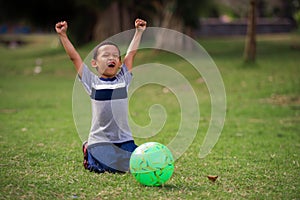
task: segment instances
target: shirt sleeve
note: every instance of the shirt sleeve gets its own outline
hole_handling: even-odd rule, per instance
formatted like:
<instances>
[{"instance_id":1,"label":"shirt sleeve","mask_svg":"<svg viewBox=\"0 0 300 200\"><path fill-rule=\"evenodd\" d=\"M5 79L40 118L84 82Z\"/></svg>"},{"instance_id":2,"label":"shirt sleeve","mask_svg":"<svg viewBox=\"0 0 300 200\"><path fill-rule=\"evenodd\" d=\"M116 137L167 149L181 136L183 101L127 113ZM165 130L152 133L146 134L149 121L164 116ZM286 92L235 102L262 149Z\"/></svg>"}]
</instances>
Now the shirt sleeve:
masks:
<instances>
[{"instance_id":1,"label":"shirt sleeve","mask_svg":"<svg viewBox=\"0 0 300 200\"><path fill-rule=\"evenodd\" d=\"M80 78L78 75L78 77L87 93L90 95L91 95L92 91L92 86L93 80L96 75L84 64L83 67L82 71L82 75Z\"/></svg>"},{"instance_id":2,"label":"shirt sleeve","mask_svg":"<svg viewBox=\"0 0 300 200\"><path fill-rule=\"evenodd\" d=\"M124 63L121 68L121 70L119 74L124 77L126 84L127 85L129 85L132 79L132 73L128 71L128 69L126 65Z\"/></svg>"}]
</instances>

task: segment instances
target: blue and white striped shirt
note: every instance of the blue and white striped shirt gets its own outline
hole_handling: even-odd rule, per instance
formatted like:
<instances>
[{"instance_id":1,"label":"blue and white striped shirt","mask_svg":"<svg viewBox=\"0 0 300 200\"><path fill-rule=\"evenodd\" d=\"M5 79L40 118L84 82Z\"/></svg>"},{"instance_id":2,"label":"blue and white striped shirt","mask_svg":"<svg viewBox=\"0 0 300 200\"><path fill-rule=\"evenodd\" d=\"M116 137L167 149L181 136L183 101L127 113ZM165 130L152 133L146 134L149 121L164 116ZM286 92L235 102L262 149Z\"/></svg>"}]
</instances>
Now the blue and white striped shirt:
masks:
<instances>
[{"instance_id":1,"label":"blue and white striped shirt","mask_svg":"<svg viewBox=\"0 0 300 200\"><path fill-rule=\"evenodd\" d=\"M126 66L123 64L120 70L114 78L100 78L95 74L85 65L83 67L81 81L85 89L91 98L92 112L92 118L91 127L89 135L88 142L89 146L94 144L106 142L113 143L119 143L128 141L133 139L132 134L130 128L128 124L128 98L127 96L128 88L132 78L132 74L128 71Z\"/></svg>"}]
</instances>

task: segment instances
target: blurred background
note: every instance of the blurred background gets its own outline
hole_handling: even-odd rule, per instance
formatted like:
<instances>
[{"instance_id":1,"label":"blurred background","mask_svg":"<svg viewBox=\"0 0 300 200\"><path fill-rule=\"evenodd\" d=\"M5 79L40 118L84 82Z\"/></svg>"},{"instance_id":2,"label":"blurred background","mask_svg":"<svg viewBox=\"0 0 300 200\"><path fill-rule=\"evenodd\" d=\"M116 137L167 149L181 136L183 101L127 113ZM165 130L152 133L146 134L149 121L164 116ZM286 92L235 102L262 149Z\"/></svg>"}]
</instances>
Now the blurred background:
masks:
<instances>
[{"instance_id":1,"label":"blurred background","mask_svg":"<svg viewBox=\"0 0 300 200\"><path fill-rule=\"evenodd\" d=\"M300 133L300 56L300 0L58 0L0 0L0 146L1 150L0 191L0 199L142 199L197 199L300 199ZM200 74L183 57L166 51L152 51L157 49L141 49L135 59L135 66L154 63L170 66L188 80L197 96L201 113L198 132L193 142L181 158L176 161L176 169L168 187L150 188L134 184L132 176L93 175L82 167L81 141L77 129L78 123L74 126L74 116L72 101L76 73L53 28L58 21L67 20L69 26L68 33L72 42L84 59L99 42L120 32L134 28L134 21L137 17L146 19L149 27L165 27L189 35L202 45L212 58L221 73L226 91L226 122L220 139L210 155L199 161L200 144L204 141L205 134L212 120L211 94L207 87L207 78ZM176 136L182 121L181 106L177 100L177 94L162 85L150 84L139 90L135 90L129 101L129 109L132 119L142 126L150 123L149 110L154 105L161 105L166 109L168 120L158 135L148 138L137 138L137 145L149 141L156 141L166 144ZM207 175L219 175L218 180L214 183L206 179ZM90 122L87 116L86 121L82 120L80 125L90 127ZM172 44L180 40L167 34ZM144 74L150 77L154 72ZM144 34L142 44L146 38Z\"/></svg>"},{"instance_id":2,"label":"blurred background","mask_svg":"<svg viewBox=\"0 0 300 200\"><path fill-rule=\"evenodd\" d=\"M246 34L248 13L252 2L255 2L256 16L256 33L278 33L295 31L300 22L300 0L238 0L169 0L151 0L147 1L135 0L62 0L58 1L48 0L25 0L21 1L17 0L0 0L0 34L16 34L45 33L54 32L54 26L57 21L67 20L71 27L70 34L73 41L76 45L81 45L94 40L102 40L117 33L133 28L134 26L133 22L136 17L142 18L148 21L148 26L156 26L169 28L179 31L195 38L203 36L242 35Z\"/></svg>"}]
</instances>

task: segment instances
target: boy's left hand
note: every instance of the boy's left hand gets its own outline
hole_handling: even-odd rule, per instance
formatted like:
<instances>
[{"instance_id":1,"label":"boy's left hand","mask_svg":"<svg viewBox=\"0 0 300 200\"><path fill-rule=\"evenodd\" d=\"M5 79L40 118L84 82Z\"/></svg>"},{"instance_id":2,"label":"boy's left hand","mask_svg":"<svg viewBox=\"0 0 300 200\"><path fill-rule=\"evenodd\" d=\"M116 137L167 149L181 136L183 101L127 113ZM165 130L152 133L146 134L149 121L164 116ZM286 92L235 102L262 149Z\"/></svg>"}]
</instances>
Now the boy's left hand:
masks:
<instances>
[{"instance_id":1,"label":"boy's left hand","mask_svg":"<svg viewBox=\"0 0 300 200\"><path fill-rule=\"evenodd\" d=\"M147 22L141 19L136 19L135 22L135 28L138 30L144 31L146 28Z\"/></svg>"}]
</instances>

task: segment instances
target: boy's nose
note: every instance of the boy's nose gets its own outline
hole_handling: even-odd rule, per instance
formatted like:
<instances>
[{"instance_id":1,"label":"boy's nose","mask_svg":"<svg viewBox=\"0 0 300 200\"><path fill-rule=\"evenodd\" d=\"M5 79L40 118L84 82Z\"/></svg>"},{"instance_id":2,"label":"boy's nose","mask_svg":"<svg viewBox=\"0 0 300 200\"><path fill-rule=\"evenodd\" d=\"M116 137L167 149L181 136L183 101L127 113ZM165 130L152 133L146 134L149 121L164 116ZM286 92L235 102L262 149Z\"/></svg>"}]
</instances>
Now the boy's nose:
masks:
<instances>
[{"instance_id":1,"label":"boy's nose","mask_svg":"<svg viewBox=\"0 0 300 200\"><path fill-rule=\"evenodd\" d=\"M114 56L112 55L111 55L107 58L110 60L114 60Z\"/></svg>"}]
</instances>

